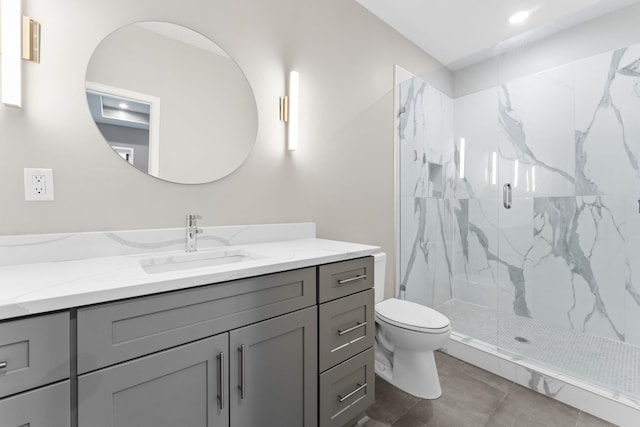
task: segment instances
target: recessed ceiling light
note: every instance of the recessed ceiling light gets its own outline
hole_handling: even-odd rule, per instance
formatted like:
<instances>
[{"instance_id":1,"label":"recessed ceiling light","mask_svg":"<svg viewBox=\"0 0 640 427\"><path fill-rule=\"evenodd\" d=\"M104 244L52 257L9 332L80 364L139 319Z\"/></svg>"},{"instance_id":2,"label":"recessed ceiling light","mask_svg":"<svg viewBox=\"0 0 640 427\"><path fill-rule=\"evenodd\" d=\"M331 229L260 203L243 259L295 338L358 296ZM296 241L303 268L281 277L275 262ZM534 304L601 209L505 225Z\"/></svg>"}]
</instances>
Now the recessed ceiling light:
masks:
<instances>
[{"instance_id":1,"label":"recessed ceiling light","mask_svg":"<svg viewBox=\"0 0 640 427\"><path fill-rule=\"evenodd\" d=\"M512 15L509 19L509 23L514 24L516 24L524 22L529 17L530 13L529 11L521 11Z\"/></svg>"},{"instance_id":2,"label":"recessed ceiling light","mask_svg":"<svg viewBox=\"0 0 640 427\"><path fill-rule=\"evenodd\" d=\"M122 109L128 109L129 107L128 103L122 102L118 104L119 108Z\"/></svg>"}]
</instances>

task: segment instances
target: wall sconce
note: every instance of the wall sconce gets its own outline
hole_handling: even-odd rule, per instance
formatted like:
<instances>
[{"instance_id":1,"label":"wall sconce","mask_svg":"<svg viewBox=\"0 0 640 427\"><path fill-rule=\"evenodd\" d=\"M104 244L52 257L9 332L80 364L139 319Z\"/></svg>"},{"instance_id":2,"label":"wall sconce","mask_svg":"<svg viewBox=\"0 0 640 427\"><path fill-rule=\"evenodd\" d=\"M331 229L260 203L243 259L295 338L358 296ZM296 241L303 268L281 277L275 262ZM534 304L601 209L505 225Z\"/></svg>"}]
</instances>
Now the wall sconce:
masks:
<instances>
[{"instance_id":1,"label":"wall sconce","mask_svg":"<svg viewBox=\"0 0 640 427\"><path fill-rule=\"evenodd\" d=\"M287 144L288 150L293 151L298 148L298 132L299 116L298 112L299 98L299 73L291 70L289 78L289 84L288 95L284 96L280 98L280 120L287 124Z\"/></svg>"},{"instance_id":2,"label":"wall sconce","mask_svg":"<svg viewBox=\"0 0 640 427\"><path fill-rule=\"evenodd\" d=\"M38 63L40 59L40 24L26 16L22 16L22 0L1 0L0 5L0 40L0 63L2 80L1 85L1 94L2 104L18 107L22 107L22 67L21 60L23 59Z\"/></svg>"}]
</instances>

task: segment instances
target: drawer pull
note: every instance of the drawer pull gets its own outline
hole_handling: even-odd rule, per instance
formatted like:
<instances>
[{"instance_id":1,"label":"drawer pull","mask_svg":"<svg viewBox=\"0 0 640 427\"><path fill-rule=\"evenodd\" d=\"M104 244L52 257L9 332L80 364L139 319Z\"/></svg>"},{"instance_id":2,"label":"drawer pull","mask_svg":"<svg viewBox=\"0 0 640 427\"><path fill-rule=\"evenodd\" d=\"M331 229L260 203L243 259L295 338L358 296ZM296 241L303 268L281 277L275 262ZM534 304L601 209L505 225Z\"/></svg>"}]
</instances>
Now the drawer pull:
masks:
<instances>
[{"instance_id":1,"label":"drawer pull","mask_svg":"<svg viewBox=\"0 0 640 427\"><path fill-rule=\"evenodd\" d=\"M246 351L245 349L245 345L241 345L238 349L240 356L240 379L239 383L240 394L240 398L243 399L245 398L245 361L246 363L245 355Z\"/></svg>"},{"instance_id":2,"label":"drawer pull","mask_svg":"<svg viewBox=\"0 0 640 427\"><path fill-rule=\"evenodd\" d=\"M0 369L5 369L7 366L7 361L4 361L0 362Z\"/></svg>"},{"instance_id":3,"label":"drawer pull","mask_svg":"<svg viewBox=\"0 0 640 427\"><path fill-rule=\"evenodd\" d=\"M366 321L362 323L359 322L354 326L350 328L343 330L338 330L338 335L341 336L356 330L367 325L367 323Z\"/></svg>"},{"instance_id":4,"label":"drawer pull","mask_svg":"<svg viewBox=\"0 0 640 427\"><path fill-rule=\"evenodd\" d=\"M343 397L344 396L338 395L339 401L341 403L348 399L355 394L368 386L366 382L363 384L357 383L357 388Z\"/></svg>"},{"instance_id":5,"label":"drawer pull","mask_svg":"<svg viewBox=\"0 0 640 427\"><path fill-rule=\"evenodd\" d=\"M362 280L367 278L367 275L365 274L361 275L359 275L348 279L338 280L338 285L342 285L350 283L355 281Z\"/></svg>"},{"instance_id":6,"label":"drawer pull","mask_svg":"<svg viewBox=\"0 0 640 427\"><path fill-rule=\"evenodd\" d=\"M219 405L219 409L222 410L224 409L224 403L225 399L224 390L225 387L224 382L224 374L225 370L224 367L225 361L224 352L220 352L218 356L219 363L220 363L218 375L219 375L219 394L218 396L220 401Z\"/></svg>"}]
</instances>

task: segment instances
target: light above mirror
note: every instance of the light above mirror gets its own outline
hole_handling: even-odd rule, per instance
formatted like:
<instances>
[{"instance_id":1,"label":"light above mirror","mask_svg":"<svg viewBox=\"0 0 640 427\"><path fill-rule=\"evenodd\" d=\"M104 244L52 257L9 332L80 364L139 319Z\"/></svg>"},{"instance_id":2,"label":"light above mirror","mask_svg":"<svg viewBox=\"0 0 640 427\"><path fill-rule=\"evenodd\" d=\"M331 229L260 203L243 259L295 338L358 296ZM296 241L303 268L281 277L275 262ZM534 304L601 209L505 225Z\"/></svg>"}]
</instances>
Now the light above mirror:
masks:
<instances>
[{"instance_id":1,"label":"light above mirror","mask_svg":"<svg viewBox=\"0 0 640 427\"><path fill-rule=\"evenodd\" d=\"M242 71L223 49L204 36L188 28L165 22L140 22L123 27L108 35L96 48L87 67L86 89L89 111L101 134L114 151L134 167L157 178L178 183L193 184L215 181L235 171L249 155L255 142L258 122L256 102L251 88Z\"/></svg>"}]
</instances>

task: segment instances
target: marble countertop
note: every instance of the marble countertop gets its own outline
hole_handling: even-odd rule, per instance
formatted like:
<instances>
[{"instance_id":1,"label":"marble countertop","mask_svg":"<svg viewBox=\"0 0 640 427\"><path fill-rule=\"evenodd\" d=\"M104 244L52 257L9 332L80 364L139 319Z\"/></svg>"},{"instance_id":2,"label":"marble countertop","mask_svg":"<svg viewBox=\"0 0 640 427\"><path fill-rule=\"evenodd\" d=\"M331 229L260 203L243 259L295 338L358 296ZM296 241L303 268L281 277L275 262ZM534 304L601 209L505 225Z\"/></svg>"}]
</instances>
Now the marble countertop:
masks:
<instances>
[{"instance_id":1,"label":"marble countertop","mask_svg":"<svg viewBox=\"0 0 640 427\"><path fill-rule=\"evenodd\" d=\"M87 305L210 284L367 256L379 251L379 247L315 238L302 239L211 248L200 250L194 253L198 258L210 253L248 254L257 259L214 266L199 267L173 271L147 273L142 265L170 262L177 257L183 260L191 255L181 251L99 257L79 260L47 262L0 266L0 320Z\"/></svg>"}]
</instances>

